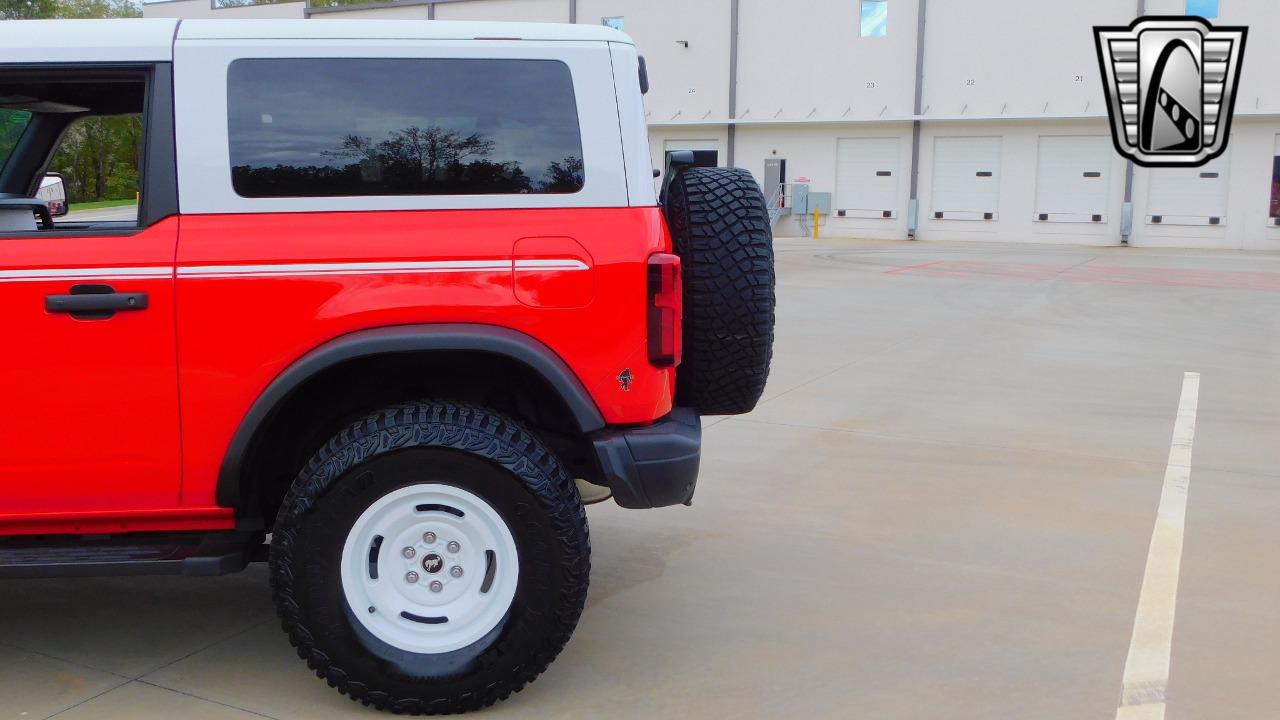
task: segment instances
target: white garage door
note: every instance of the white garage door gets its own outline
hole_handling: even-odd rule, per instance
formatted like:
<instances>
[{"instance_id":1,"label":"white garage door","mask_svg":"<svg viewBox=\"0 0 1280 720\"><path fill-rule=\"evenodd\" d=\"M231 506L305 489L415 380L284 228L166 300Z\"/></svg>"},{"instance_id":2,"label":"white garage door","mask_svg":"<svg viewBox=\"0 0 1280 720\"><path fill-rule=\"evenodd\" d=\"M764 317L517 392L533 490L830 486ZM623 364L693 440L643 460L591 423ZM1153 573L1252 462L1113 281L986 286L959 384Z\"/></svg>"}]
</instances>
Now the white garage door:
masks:
<instances>
[{"instance_id":1,"label":"white garage door","mask_svg":"<svg viewBox=\"0 0 1280 720\"><path fill-rule=\"evenodd\" d=\"M1225 154L1199 168L1157 168L1149 170L1149 197L1147 215L1147 222L1153 224L1195 225L1225 225L1227 212L1227 188L1229 172L1229 155Z\"/></svg>"},{"instance_id":2,"label":"white garage door","mask_svg":"<svg viewBox=\"0 0 1280 720\"><path fill-rule=\"evenodd\" d=\"M898 184L899 138L843 138L838 140L837 151L836 212L848 217L894 218L898 205Z\"/></svg>"},{"instance_id":3,"label":"white garage door","mask_svg":"<svg viewBox=\"0 0 1280 720\"><path fill-rule=\"evenodd\" d=\"M933 217L938 219L991 220L998 219L1002 139L998 137L939 137L935 139L934 154L932 209Z\"/></svg>"},{"instance_id":4,"label":"white garage door","mask_svg":"<svg viewBox=\"0 0 1280 720\"><path fill-rule=\"evenodd\" d=\"M1045 222L1106 222L1112 161L1114 151L1111 139L1107 136L1042 136L1039 141L1035 220Z\"/></svg>"}]
</instances>

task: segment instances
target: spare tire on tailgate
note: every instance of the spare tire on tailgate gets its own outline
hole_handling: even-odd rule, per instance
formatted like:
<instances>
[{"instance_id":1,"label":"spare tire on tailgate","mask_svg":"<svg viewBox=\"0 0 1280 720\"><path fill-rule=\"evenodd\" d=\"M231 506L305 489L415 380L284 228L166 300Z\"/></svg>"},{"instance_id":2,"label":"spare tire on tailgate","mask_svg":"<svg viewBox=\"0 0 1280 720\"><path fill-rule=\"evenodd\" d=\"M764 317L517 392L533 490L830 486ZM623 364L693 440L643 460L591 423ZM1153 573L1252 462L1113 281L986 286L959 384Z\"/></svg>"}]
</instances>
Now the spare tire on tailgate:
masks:
<instances>
[{"instance_id":1,"label":"spare tire on tailgate","mask_svg":"<svg viewBox=\"0 0 1280 720\"><path fill-rule=\"evenodd\" d=\"M677 371L676 404L693 408L703 415L727 415L747 413L755 407L765 387L771 362L775 319L775 277L771 225L763 194L750 172L735 168L686 167L670 180L666 195L666 215L676 254L681 257L683 286L683 360Z\"/></svg>"}]
</instances>

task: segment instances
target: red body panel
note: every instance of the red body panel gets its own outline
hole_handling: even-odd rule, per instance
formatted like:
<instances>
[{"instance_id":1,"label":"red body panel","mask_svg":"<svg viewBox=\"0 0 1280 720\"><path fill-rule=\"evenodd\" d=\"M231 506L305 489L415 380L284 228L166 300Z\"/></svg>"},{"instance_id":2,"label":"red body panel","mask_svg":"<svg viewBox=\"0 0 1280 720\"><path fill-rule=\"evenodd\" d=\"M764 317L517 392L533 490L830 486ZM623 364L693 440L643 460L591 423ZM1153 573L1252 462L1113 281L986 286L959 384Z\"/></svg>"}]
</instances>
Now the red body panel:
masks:
<instances>
[{"instance_id":1,"label":"red body panel","mask_svg":"<svg viewBox=\"0 0 1280 720\"><path fill-rule=\"evenodd\" d=\"M181 457L176 361L173 263L179 223L175 217L132 236L7 238L0 242L0 306L4 307L8 341L0 355L0 372L6 380L4 407L0 412L0 534L16 532L23 521L44 513L121 512L178 506L179 502ZM147 292L149 306L145 311L122 312L106 320L84 320L45 311L45 296L67 293L78 284L108 284L119 292ZM127 268L147 268L150 275L130 277Z\"/></svg>"},{"instance_id":2,"label":"red body panel","mask_svg":"<svg viewBox=\"0 0 1280 720\"><path fill-rule=\"evenodd\" d=\"M143 509L111 511L31 513L7 517L0 526L0 534L11 535L54 534L107 534L132 532L192 531L233 529L235 525L234 511L230 508L212 507L189 507L185 508Z\"/></svg>"},{"instance_id":3,"label":"red body panel","mask_svg":"<svg viewBox=\"0 0 1280 720\"><path fill-rule=\"evenodd\" d=\"M595 272L566 272L553 269L542 269L536 267L515 267L513 274L515 295L520 302L531 307L552 308L579 308L588 305L593 301L595 293ZM590 253L572 238L564 237L529 237L517 241L514 251L514 259L517 263L544 258L563 258L577 261L594 268L594 261Z\"/></svg>"},{"instance_id":4,"label":"red body panel","mask_svg":"<svg viewBox=\"0 0 1280 720\"><path fill-rule=\"evenodd\" d=\"M489 210L186 216L168 219L134 236L4 239L0 302L11 310L10 336L20 341L0 356L0 370L11 382L0 447L0 535L225 529L235 526L232 509L214 507L217 477L231 438L259 394L290 364L332 339L364 329L416 323L483 323L522 331L555 351L579 377L609 424L643 424L671 412L675 373L648 362L646 328L646 266L649 255L671 249L664 221L658 208ZM44 311L44 295L63 294L79 283L108 283L120 292L147 292L149 309L92 321ZM77 273L31 279L51 269L77 269ZM627 390L617 379L624 369L633 375ZM113 278L107 268L132 269Z\"/></svg>"},{"instance_id":5,"label":"red body panel","mask_svg":"<svg viewBox=\"0 0 1280 720\"><path fill-rule=\"evenodd\" d=\"M670 243L660 210L653 208L612 209L418 211L268 215L183 216L178 257L178 322L185 447L183 505L213 505L218 471L231 438L254 400L289 364L333 338L364 329L415 323L479 323L500 326L526 333L554 350L580 378L608 423L648 423L670 412L675 373L648 364L646 339L646 260L651 253L667 250ZM423 272L363 270L343 272L342 264L388 263L406 265L420 262L495 263L495 269L453 269ZM518 260L576 260L587 268L573 270L523 266ZM217 275L219 267L254 266L258 276ZM616 378L626 368L634 378L626 392ZM546 291L531 289L530 278L546 284Z\"/></svg>"}]
</instances>

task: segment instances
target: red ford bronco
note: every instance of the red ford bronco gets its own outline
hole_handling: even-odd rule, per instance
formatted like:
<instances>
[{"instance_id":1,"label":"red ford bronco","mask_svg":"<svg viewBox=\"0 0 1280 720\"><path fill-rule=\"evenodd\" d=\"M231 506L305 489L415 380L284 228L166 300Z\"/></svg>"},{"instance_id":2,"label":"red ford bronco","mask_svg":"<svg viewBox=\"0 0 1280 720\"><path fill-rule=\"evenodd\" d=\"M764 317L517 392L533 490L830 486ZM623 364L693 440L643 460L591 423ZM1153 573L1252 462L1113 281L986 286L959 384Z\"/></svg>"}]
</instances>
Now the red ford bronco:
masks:
<instances>
[{"instance_id":1,"label":"red ford bronco","mask_svg":"<svg viewBox=\"0 0 1280 720\"><path fill-rule=\"evenodd\" d=\"M266 559L283 627L309 667L342 693L377 708L406 713L447 713L482 708L520 689L541 673L565 645L585 605L590 547L582 493L635 509L689 503L699 466L700 415L747 413L763 392L774 338L774 275L769 218L758 185L741 169L692 167L691 158L673 155L656 190L643 110L644 66L627 36L606 27L427 22L137 21L0 22L0 300L8 326L0 370L8 380L0 434L0 574L10 577L162 573L214 576ZM60 144L77 122L106 115L140 118L140 204L128 217L54 219L38 189Z\"/></svg>"}]
</instances>

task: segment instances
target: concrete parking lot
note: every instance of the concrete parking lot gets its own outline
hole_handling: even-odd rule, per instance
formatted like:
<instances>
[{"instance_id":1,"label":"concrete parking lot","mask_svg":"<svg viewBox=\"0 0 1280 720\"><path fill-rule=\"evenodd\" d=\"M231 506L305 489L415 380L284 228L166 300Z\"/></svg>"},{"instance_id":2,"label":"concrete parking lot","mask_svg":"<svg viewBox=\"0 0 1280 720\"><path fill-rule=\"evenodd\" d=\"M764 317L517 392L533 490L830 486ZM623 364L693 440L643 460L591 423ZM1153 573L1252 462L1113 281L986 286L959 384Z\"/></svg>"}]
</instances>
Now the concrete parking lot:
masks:
<instances>
[{"instance_id":1,"label":"concrete parking lot","mask_svg":"<svg viewBox=\"0 0 1280 720\"><path fill-rule=\"evenodd\" d=\"M1280 255L1056 246L779 240L779 318L775 368L764 402L750 417L708 420L700 486L693 507L640 513L599 505L591 510L594 564L588 607L573 642L539 682L485 715L497 718L1115 718L1165 477L1187 372L1200 376L1176 596L1167 718L1280 718L1280 453ZM263 567L215 579L127 578L6 582L0 595L0 718L338 718L374 716L310 676L277 627Z\"/></svg>"}]
</instances>

